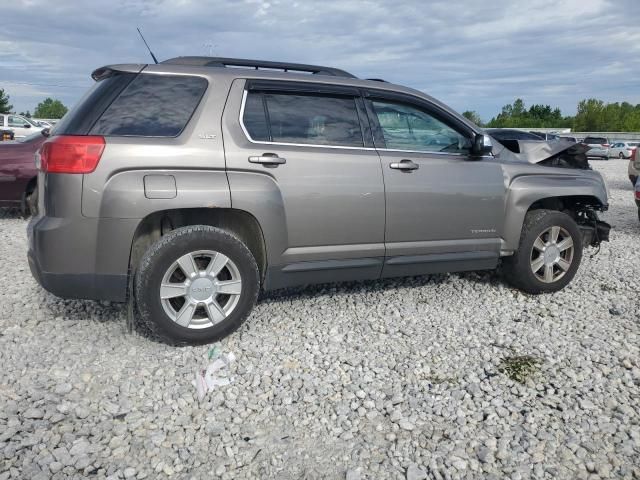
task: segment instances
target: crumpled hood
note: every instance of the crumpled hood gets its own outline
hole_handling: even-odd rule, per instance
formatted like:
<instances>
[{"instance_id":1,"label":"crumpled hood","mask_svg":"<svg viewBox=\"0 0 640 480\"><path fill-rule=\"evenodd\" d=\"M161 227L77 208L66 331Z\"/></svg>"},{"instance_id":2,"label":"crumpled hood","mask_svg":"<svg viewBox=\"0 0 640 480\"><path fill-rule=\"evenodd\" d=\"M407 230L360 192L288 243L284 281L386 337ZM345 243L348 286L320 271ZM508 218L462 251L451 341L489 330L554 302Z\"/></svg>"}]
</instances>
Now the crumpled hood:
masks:
<instances>
[{"instance_id":1,"label":"crumpled hood","mask_svg":"<svg viewBox=\"0 0 640 480\"><path fill-rule=\"evenodd\" d=\"M562 139L547 141L523 140L508 140L498 141L492 137L494 144L492 152L496 158L500 159L507 162L523 162L569 168L573 168L590 169L587 158L586 152L590 150L589 146L571 141L572 140Z\"/></svg>"}]
</instances>

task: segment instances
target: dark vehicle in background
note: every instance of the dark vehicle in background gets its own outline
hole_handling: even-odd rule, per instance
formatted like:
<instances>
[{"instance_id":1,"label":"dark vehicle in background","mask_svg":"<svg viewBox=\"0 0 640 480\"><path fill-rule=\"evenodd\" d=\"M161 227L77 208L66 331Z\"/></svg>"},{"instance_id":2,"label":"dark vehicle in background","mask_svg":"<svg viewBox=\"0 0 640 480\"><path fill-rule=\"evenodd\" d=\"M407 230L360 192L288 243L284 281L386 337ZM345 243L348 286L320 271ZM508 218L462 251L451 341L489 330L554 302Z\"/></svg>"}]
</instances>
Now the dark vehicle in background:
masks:
<instances>
[{"instance_id":1,"label":"dark vehicle in background","mask_svg":"<svg viewBox=\"0 0 640 480\"><path fill-rule=\"evenodd\" d=\"M599 157L608 161L609 157L610 141L605 137L586 137L582 143L590 147L590 149L587 153L587 157Z\"/></svg>"},{"instance_id":2,"label":"dark vehicle in background","mask_svg":"<svg viewBox=\"0 0 640 480\"><path fill-rule=\"evenodd\" d=\"M583 139L578 137L562 135L558 137L561 139L565 139L576 143L581 143Z\"/></svg>"},{"instance_id":3,"label":"dark vehicle in background","mask_svg":"<svg viewBox=\"0 0 640 480\"><path fill-rule=\"evenodd\" d=\"M630 160L629 158L628 171L628 175L631 182L634 187L640 175L640 149L637 148L633 150Z\"/></svg>"},{"instance_id":4,"label":"dark vehicle in background","mask_svg":"<svg viewBox=\"0 0 640 480\"><path fill-rule=\"evenodd\" d=\"M640 182L636 181L635 187L634 189L635 201L638 208L638 216L640 221Z\"/></svg>"},{"instance_id":5,"label":"dark vehicle in background","mask_svg":"<svg viewBox=\"0 0 640 480\"><path fill-rule=\"evenodd\" d=\"M535 140L539 141L544 140L541 136L535 133L514 129L490 128L484 130L495 139L499 141L506 140Z\"/></svg>"},{"instance_id":6,"label":"dark vehicle in background","mask_svg":"<svg viewBox=\"0 0 640 480\"><path fill-rule=\"evenodd\" d=\"M540 132L533 132L529 132L539 137L543 140L549 141L558 140L560 137L558 135L550 133Z\"/></svg>"},{"instance_id":7,"label":"dark vehicle in background","mask_svg":"<svg viewBox=\"0 0 640 480\"><path fill-rule=\"evenodd\" d=\"M35 201L37 172L35 162L35 153L46 140L48 131L43 132L37 131L31 135L18 140L0 142L0 207L21 207L25 214L33 212L35 208Z\"/></svg>"}]
</instances>

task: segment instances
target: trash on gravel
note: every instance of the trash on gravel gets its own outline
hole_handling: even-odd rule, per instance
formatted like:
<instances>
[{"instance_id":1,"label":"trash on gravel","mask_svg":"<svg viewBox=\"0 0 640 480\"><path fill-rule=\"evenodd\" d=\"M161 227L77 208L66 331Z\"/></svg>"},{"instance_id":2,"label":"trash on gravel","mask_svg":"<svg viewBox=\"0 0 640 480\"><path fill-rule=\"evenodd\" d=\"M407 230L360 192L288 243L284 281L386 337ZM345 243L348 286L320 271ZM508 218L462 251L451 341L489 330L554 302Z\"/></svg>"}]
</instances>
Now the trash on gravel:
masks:
<instances>
[{"instance_id":1,"label":"trash on gravel","mask_svg":"<svg viewBox=\"0 0 640 480\"><path fill-rule=\"evenodd\" d=\"M196 377L193 383L197 390L198 401L202 401L207 393L218 387L229 385L233 380L230 374L230 366L235 360L235 356L232 352L220 354L217 347L214 347L208 351L208 359L213 360L205 369L201 369L196 372Z\"/></svg>"}]
</instances>

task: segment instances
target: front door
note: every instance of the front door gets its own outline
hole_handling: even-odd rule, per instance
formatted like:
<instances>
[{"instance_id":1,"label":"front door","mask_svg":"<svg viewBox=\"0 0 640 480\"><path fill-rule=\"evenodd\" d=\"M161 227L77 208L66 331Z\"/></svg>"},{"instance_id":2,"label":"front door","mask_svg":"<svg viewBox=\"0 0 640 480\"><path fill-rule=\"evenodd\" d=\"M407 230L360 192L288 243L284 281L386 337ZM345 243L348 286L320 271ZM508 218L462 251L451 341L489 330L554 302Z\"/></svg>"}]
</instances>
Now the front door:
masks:
<instances>
[{"instance_id":1,"label":"front door","mask_svg":"<svg viewBox=\"0 0 640 480\"><path fill-rule=\"evenodd\" d=\"M248 211L258 219L264 233L269 265L268 287L273 288L294 284L380 277L384 256L385 197L380 158L373 147L363 102L357 90L303 82L254 81L236 80L231 88L223 120L224 146L233 207Z\"/></svg>"},{"instance_id":2,"label":"front door","mask_svg":"<svg viewBox=\"0 0 640 480\"><path fill-rule=\"evenodd\" d=\"M476 269L495 267L499 257L506 188L501 165L490 157L475 159L470 156L472 132L454 118L449 118L446 112L421 100L414 102L405 98L390 97L370 91L367 106L374 125L374 134L381 159L386 190L386 259L383 275L390 276Z\"/></svg>"}]
</instances>

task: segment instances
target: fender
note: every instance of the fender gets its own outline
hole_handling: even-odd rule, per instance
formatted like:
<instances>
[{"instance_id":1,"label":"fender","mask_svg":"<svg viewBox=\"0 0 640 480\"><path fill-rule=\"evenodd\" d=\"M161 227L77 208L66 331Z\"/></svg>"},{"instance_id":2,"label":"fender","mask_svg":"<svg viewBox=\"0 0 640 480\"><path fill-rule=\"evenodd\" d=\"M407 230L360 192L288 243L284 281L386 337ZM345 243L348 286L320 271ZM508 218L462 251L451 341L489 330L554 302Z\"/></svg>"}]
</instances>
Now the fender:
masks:
<instances>
[{"instance_id":1,"label":"fender","mask_svg":"<svg viewBox=\"0 0 640 480\"><path fill-rule=\"evenodd\" d=\"M98 207L96 241L96 272L127 272L132 239L142 219L155 212L180 208L229 208L231 204L228 180L224 171L204 170L132 170L120 172L112 176L104 186Z\"/></svg>"},{"instance_id":2,"label":"fender","mask_svg":"<svg viewBox=\"0 0 640 480\"><path fill-rule=\"evenodd\" d=\"M521 175L513 177L509 185L506 201L504 240L503 250L512 251L517 249L525 216L531 205L540 200L548 198L577 197L588 197L592 206L604 208L608 207L606 186L597 172L580 171L576 173L569 173L565 170L561 173L534 173Z\"/></svg>"}]
</instances>

